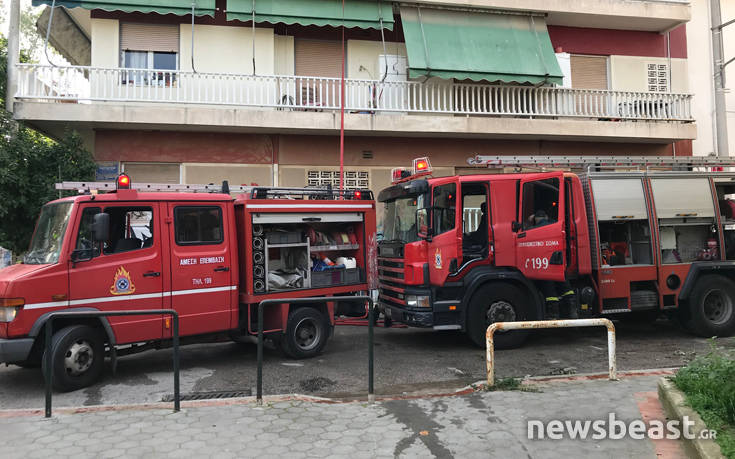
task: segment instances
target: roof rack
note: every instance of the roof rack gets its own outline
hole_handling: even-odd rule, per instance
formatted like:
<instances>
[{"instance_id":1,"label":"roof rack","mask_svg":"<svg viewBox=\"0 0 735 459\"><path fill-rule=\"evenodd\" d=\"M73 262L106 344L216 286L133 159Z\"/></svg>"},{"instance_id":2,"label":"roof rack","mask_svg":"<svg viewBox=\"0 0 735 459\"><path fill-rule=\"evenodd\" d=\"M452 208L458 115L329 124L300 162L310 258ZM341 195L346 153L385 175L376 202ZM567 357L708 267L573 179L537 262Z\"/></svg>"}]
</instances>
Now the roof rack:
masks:
<instances>
[{"instance_id":1,"label":"roof rack","mask_svg":"<svg viewBox=\"0 0 735 459\"><path fill-rule=\"evenodd\" d=\"M506 166L523 167L590 167L673 167L681 168L700 167L716 167L735 166L735 158L703 157L687 156L683 157L663 156L496 156L479 155L467 159L467 164L475 166L500 167Z\"/></svg>"},{"instance_id":2,"label":"roof rack","mask_svg":"<svg viewBox=\"0 0 735 459\"><path fill-rule=\"evenodd\" d=\"M240 185L231 187L225 180L221 185L207 184L178 184L156 183L131 183L129 189L145 192L178 192L201 193L247 193L254 199L337 199L341 198L350 199L372 199L372 192L368 190L346 190L340 191L331 187L323 188L314 188L247 186ZM116 181L111 182L63 182L55 184L55 190L75 190L81 193L118 191Z\"/></svg>"}]
</instances>

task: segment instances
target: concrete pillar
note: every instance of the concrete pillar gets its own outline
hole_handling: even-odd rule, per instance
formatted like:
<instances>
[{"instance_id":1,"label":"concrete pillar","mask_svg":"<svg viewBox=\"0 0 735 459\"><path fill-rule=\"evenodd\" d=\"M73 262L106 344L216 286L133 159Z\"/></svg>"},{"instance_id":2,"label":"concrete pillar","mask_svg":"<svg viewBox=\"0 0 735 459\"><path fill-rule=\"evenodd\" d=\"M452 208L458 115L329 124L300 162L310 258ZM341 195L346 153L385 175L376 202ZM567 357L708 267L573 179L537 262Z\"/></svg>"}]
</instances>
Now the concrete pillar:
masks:
<instances>
[{"instance_id":1,"label":"concrete pillar","mask_svg":"<svg viewBox=\"0 0 735 459\"><path fill-rule=\"evenodd\" d=\"M19 61L20 45L20 0L11 0L10 7L10 12L8 20L9 25L9 29L7 47L7 71L6 98L6 109L11 112L13 111L14 96L17 90L17 69L16 65Z\"/></svg>"},{"instance_id":2,"label":"concrete pillar","mask_svg":"<svg viewBox=\"0 0 735 459\"><path fill-rule=\"evenodd\" d=\"M720 7L720 0L710 0L710 6L712 30L712 40L715 95L716 128L717 150L717 156L726 157L729 153L725 91L726 86L722 34L722 23Z\"/></svg>"}]
</instances>

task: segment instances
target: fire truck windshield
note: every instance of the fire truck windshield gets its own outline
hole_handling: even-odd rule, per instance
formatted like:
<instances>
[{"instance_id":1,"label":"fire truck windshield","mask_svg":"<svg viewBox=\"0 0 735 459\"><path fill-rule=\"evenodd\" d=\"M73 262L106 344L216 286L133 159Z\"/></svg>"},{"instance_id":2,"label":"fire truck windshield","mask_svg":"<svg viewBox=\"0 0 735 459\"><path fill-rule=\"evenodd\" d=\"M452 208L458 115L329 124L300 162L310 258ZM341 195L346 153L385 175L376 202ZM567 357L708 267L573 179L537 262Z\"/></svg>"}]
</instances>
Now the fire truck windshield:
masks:
<instances>
[{"instance_id":1,"label":"fire truck windshield","mask_svg":"<svg viewBox=\"0 0 735 459\"><path fill-rule=\"evenodd\" d=\"M421 196L406 196L385 203L385 209L383 221L383 240L387 242L392 241L406 243L415 242L419 240L417 233L416 220L416 215L417 205L421 200Z\"/></svg>"},{"instance_id":2,"label":"fire truck windshield","mask_svg":"<svg viewBox=\"0 0 735 459\"><path fill-rule=\"evenodd\" d=\"M45 205L42 209L35 232L31 241L29 252L25 255L23 262L26 264L50 264L57 263L60 255L64 235L69 221L72 208L72 203L68 202Z\"/></svg>"}]
</instances>

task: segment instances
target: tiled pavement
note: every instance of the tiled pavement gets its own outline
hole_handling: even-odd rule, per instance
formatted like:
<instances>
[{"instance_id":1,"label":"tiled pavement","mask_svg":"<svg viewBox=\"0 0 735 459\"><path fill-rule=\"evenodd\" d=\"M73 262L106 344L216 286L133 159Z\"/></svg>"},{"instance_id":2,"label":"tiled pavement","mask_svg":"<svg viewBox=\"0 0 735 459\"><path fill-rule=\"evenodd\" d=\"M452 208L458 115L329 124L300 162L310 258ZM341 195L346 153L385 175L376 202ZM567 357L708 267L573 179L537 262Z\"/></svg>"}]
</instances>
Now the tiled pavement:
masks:
<instances>
[{"instance_id":1,"label":"tiled pavement","mask_svg":"<svg viewBox=\"0 0 735 459\"><path fill-rule=\"evenodd\" d=\"M557 380L530 384L539 392L476 392L454 396L379 401L373 405L362 402L336 403L305 399L272 399L260 407L251 399L184 404L181 412L175 414L169 407L117 407L84 411L58 410L51 419L44 419L41 413L0 412L0 456L7 458L65 457L82 458L143 457L348 457L352 459L379 457L543 458L622 457L649 458L682 456L678 445L675 441L655 442L648 440L528 440L527 420L606 419L613 411L619 420L663 418L655 398L657 375L626 377L616 382L599 379Z\"/></svg>"}]
</instances>

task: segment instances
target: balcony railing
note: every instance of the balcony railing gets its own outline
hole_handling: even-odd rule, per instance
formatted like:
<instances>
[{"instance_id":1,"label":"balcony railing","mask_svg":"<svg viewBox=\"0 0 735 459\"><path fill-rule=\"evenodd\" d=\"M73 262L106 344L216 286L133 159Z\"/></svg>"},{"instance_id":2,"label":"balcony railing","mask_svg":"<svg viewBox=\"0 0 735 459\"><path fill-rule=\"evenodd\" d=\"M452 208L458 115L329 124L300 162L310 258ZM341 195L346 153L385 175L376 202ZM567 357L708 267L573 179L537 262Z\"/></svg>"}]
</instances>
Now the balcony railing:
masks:
<instances>
[{"instance_id":1,"label":"balcony railing","mask_svg":"<svg viewBox=\"0 0 735 459\"><path fill-rule=\"evenodd\" d=\"M340 109L340 80L333 78L202 73L162 70L82 67L78 66L60 67L30 64L18 64L18 99L74 103L125 102L201 104L252 107L265 107L281 110L308 111L331 111ZM371 80L347 79L345 83L345 110L355 113L411 113L542 118L572 117L605 120L693 121L691 110L691 94L657 93L483 84L445 83L426 83L410 81L395 82Z\"/></svg>"}]
</instances>

